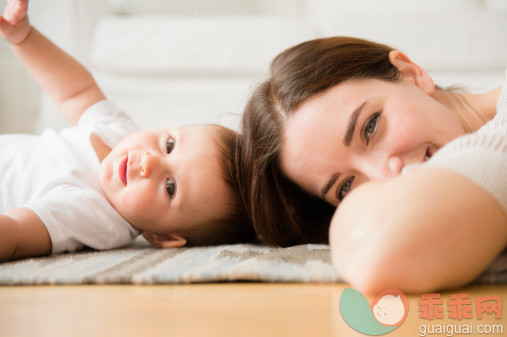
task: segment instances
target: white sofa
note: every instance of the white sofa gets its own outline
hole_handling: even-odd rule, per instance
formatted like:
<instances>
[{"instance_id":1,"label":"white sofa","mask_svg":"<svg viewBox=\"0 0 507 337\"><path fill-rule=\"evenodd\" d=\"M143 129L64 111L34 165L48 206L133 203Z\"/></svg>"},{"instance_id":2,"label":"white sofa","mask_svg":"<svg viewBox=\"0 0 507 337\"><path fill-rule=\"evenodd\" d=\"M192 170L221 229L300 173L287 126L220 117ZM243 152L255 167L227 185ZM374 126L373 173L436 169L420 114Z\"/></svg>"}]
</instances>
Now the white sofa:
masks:
<instances>
[{"instance_id":1,"label":"white sofa","mask_svg":"<svg viewBox=\"0 0 507 337\"><path fill-rule=\"evenodd\" d=\"M394 0L360 0L354 1L334 0L150 0L38 0L31 2L30 15L33 24L90 68L106 95L120 106L145 128L172 125L214 122L235 128L251 88L266 75L271 58L290 45L313 37L336 35L352 35L387 43L403 50L415 61L421 64L441 85L460 84L472 90L484 90L502 84L507 63L507 0L424 0L416 1ZM11 131L38 132L49 126L60 128L67 124L45 95L39 100L39 91L4 45L0 44L0 70L3 74L0 80L0 132Z\"/></svg>"}]
</instances>

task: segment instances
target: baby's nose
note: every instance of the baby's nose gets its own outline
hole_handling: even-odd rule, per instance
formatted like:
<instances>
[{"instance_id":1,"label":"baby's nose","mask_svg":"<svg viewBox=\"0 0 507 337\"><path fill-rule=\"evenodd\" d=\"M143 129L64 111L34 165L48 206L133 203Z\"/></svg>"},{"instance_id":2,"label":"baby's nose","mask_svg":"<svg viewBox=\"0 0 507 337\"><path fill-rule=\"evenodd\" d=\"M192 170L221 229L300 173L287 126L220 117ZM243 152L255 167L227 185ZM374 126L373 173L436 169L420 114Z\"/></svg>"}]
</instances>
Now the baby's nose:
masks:
<instances>
[{"instance_id":1,"label":"baby's nose","mask_svg":"<svg viewBox=\"0 0 507 337\"><path fill-rule=\"evenodd\" d=\"M141 154L140 165L140 174L142 178L149 176L149 175L151 171L154 163L154 157L148 152L144 152Z\"/></svg>"}]
</instances>

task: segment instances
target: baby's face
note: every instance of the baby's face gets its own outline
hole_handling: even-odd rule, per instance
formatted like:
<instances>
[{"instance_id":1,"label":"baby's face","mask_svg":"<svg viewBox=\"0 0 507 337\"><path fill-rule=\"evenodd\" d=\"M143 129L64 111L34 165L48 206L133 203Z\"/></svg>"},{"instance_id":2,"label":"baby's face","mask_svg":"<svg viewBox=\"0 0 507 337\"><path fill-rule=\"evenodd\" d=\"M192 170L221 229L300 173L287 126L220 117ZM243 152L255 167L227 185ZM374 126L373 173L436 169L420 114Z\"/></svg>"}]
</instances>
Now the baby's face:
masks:
<instances>
[{"instance_id":1,"label":"baby's face","mask_svg":"<svg viewBox=\"0 0 507 337\"><path fill-rule=\"evenodd\" d=\"M219 152L215 140L217 135L212 126L195 126L139 131L123 139L101 163L101 185L113 207L131 224L139 230L161 234L178 234L178 230L193 223L202 223L209 219L218 217L225 212L227 186L222 177L218 156Z\"/></svg>"}]
</instances>

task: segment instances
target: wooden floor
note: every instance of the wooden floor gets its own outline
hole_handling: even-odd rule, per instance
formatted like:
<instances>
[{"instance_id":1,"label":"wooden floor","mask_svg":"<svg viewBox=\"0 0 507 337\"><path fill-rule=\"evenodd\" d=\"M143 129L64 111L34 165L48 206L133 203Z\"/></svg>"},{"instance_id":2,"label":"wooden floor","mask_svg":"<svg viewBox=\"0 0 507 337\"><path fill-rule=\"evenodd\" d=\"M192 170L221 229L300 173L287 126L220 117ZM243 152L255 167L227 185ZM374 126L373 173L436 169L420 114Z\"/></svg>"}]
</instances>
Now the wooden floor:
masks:
<instances>
[{"instance_id":1,"label":"wooden floor","mask_svg":"<svg viewBox=\"0 0 507 337\"><path fill-rule=\"evenodd\" d=\"M322 285L247 283L218 283L220 284L141 286L130 285L120 286L44 286L0 287L0 336L5 337L49 336L53 337L66 336L119 336L123 337L136 336L292 336L364 336L348 326L340 315L339 300L345 284ZM418 303L420 295L409 295L409 312L405 323L386 336L419 336L420 324L502 324L507 314L498 321L490 315L479 322L475 319L452 320L446 316L441 320L428 321L419 318ZM470 297L492 295L500 296L507 304L507 285L494 286L475 286L441 294L445 302L451 293L470 293ZM426 336L446 336L446 334L429 334ZM368 297L369 303L374 298Z\"/></svg>"}]
</instances>

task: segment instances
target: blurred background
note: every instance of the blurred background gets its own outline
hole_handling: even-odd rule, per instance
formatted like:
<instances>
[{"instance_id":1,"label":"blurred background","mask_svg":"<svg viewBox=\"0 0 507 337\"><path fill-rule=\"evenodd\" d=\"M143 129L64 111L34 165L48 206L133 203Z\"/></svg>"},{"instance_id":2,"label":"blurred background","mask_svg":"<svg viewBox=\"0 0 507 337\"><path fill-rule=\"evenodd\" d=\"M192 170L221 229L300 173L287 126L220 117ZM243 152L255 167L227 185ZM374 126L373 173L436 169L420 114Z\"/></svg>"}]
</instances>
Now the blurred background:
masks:
<instances>
[{"instance_id":1,"label":"blurred background","mask_svg":"<svg viewBox=\"0 0 507 337\"><path fill-rule=\"evenodd\" d=\"M266 76L272 58L289 46L312 38L336 35L349 35L383 42L403 51L432 75L436 83L444 86L458 84L472 92L489 90L504 83L507 64L507 0L197 0L31 0L29 13L32 24L90 69L107 97L116 103L144 128L213 122L236 129L242 109L254 85ZM39 133L46 127L62 128L68 124L12 54L8 45L0 40L0 133ZM3 12L5 0L0 0Z\"/></svg>"}]
</instances>

